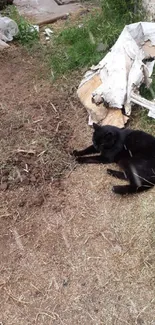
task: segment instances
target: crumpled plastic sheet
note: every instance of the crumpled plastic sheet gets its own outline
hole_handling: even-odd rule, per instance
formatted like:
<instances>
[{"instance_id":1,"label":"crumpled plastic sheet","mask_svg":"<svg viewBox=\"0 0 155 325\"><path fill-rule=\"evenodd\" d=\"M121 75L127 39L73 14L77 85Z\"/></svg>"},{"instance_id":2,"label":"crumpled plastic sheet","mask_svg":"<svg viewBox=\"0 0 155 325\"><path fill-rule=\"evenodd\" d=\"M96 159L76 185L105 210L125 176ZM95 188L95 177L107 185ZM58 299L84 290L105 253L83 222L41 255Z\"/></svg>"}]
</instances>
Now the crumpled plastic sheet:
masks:
<instances>
[{"instance_id":1,"label":"crumpled plastic sheet","mask_svg":"<svg viewBox=\"0 0 155 325\"><path fill-rule=\"evenodd\" d=\"M13 40L13 37L17 35L19 30L18 31L18 26L16 22L11 19L7 17L4 17L0 16L0 43L1 47L6 47L5 44L5 43Z\"/></svg>"},{"instance_id":2,"label":"crumpled plastic sheet","mask_svg":"<svg viewBox=\"0 0 155 325\"><path fill-rule=\"evenodd\" d=\"M155 23L147 22L138 22L130 25L126 25L115 44L104 58L100 61L98 65L92 66L90 70L86 72L84 77L79 86L79 88L86 82L92 78L96 74L100 76L102 83L98 88L93 90L92 97L95 103L95 98L101 97L104 103L108 103L109 107L113 107L121 109L123 106L126 107L130 106L131 101L132 97L132 93L135 89L138 89L144 80L149 84L151 83L151 79L150 79L153 69L155 61L143 63L143 61L141 61L147 57L147 53L143 50L143 46L147 40L151 41L151 46L155 46Z\"/></svg>"}]
</instances>

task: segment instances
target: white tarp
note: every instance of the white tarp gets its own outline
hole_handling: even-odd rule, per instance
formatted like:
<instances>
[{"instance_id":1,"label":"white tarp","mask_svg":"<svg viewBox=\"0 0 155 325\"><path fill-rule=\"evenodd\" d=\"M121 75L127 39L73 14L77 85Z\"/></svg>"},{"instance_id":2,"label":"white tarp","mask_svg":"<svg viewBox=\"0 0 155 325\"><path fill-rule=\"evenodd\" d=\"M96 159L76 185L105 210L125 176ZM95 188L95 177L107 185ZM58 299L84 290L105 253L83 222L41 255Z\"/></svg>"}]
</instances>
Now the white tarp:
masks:
<instances>
[{"instance_id":1,"label":"white tarp","mask_svg":"<svg viewBox=\"0 0 155 325\"><path fill-rule=\"evenodd\" d=\"M152 48L155 44L155 23L147 22L140 22L125 26L117 41L105 57L96 66L92 66L90 70L85 74L84 78L80 84L79 89L86 82L92 78L95 74L99 75L102 83L98 88L93 90L92 98L97 104L98 98L101 98L103 102L108 104L109 106L121 109L124 105L126 111L132 100L132 92L140 87L141 83L143 82L147 83L147 87L151 82L150 77L153 71L154 61L143 63L142 59L148 58L148 53L142 48L146 41L150 40ZM155 117L155 112L154 113L149 112L149 116Z\"/></svg>"},{"instance_id":2,"label":"white tarp","mask_svg":"<svg viewBox=\"0 0 155 325\"><path fill-rule=\"evenodd\" d=\"M6 42L14 40L12 38L18 34L18 27L16 23L16 22L11 19L7 17L4 17L0 16L0 48L2 48L7 47Z\"/></svg>"}]
</instances>

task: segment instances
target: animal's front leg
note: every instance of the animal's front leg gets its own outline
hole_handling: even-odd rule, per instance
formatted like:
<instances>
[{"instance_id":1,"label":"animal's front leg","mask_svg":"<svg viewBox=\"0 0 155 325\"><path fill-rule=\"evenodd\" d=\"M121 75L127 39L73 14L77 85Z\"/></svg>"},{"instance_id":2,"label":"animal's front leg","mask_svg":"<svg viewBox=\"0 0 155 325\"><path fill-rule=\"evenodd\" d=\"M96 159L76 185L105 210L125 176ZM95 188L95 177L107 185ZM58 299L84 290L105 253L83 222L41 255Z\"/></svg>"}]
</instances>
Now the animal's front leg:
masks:
<instances>
[{"instance_id":1,"label":"animal's front leg","mask_svg":"<svg viewBox=\"0 0 155 325\"><path fill-rule=\"evenodd\" d=\"M86 149L78 151L76 150L74 150L72 154L76 157L78 157L88 155L97 153L97 151L93 145L90 146L86 148Z\"/></svg>"},{"instance_id":2,"label":"animal's front leg","mask_svg":"<svg viewBox=\"0 0 155 325\"><path fill-rule=\"evenodd\" d=\"M118 170L107 169L107 173L112 176L118 178L122 180L128 180L126 175L125 172L117 171Z\"/></svg>"},{"instance_id":3,"label":"animal's front leg","mask_svg":"<svg viewBox=\"0 0 155 325\"><path fill-rule=\"evenodd\" d=\"M147 187L145 185L140 187L135 186L137 185L132 185L131 184L127 185L123 185L113 186L112 190L113 190L114 193L122 195L129 194L139 193L145 191L149 190L149 189L154 186L151 186L151 185Z\"/></svg>"},{"instance_id":4,"label":"animal's front leg","mask_svg":"<svg viewBox=\"0 0 155 325\"><path fill-rule=\"evenodd\" d=\"M76 160L78 163L83 164L101 164L99 163L106 164L110 162L105 158L102 156L90 156L86 157L77 157Z\"/></svg>"}]
</instances>

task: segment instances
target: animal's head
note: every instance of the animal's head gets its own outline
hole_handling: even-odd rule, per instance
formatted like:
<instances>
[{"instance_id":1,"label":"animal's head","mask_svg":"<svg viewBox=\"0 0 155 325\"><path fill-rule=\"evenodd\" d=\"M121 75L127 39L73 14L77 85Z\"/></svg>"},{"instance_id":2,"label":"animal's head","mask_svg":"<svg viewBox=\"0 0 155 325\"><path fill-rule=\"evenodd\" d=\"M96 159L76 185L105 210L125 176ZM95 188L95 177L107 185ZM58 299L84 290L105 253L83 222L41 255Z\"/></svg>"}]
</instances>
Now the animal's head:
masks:
<instances>
[{"instance_id":1,"label":"animal's head","mask_svg":"<svg viewBox=\"0 0 155 325\"><path fill-rule=\"evenodd\" d=\"M118 139L120 131L120 129L114 126L110 126L108 125L104 126L100 126L95 123L93 123L94 132L92 141L95 148L98 152L102 152L107 149L112 149L112 148L116 143Z\"/></svg>"}]
</instances>

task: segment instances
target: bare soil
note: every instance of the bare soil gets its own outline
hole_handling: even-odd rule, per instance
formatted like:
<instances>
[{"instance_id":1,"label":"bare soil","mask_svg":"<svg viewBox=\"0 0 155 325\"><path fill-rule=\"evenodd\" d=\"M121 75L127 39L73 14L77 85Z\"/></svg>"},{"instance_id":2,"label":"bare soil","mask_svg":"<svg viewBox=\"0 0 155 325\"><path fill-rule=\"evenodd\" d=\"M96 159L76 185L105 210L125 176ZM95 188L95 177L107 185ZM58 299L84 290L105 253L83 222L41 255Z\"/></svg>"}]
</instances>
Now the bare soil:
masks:
<instances>
[{"instance_id":1,"label":"bare soil","mask_svg":"<svg viewBox=\"0 0 155 325\"><path fill-rule=\"evenodd\" d=\"M91 142L91 130L87 125L87 116L85 111L76 96L76 88L81 77L77 74L70 75L69 81L64 77L53 85L47 76L47 70L41 59L36 54L32 56L21 48L13 46L0 55L0 213L0 324L5 325L74 325L111 325L138 324L155 325L155 210L154 189L142 194L122 198L112 193L111 186L121 182L107 175L105 166L77 166L69 153L73 148L81 148Z\"/></svg>"}]
</instances>

